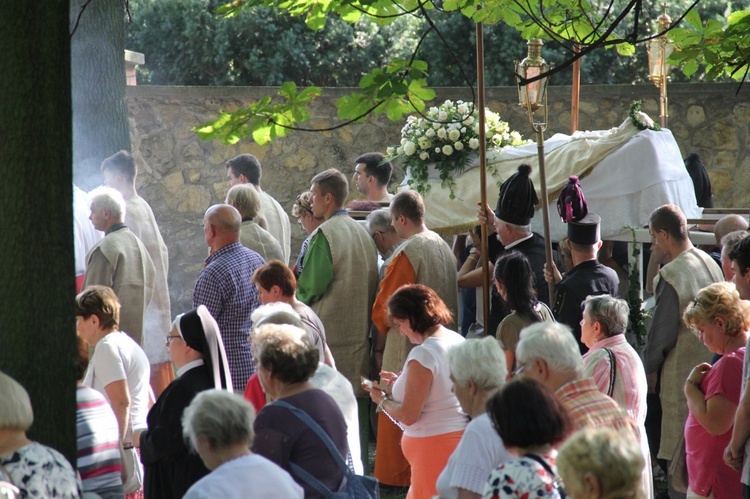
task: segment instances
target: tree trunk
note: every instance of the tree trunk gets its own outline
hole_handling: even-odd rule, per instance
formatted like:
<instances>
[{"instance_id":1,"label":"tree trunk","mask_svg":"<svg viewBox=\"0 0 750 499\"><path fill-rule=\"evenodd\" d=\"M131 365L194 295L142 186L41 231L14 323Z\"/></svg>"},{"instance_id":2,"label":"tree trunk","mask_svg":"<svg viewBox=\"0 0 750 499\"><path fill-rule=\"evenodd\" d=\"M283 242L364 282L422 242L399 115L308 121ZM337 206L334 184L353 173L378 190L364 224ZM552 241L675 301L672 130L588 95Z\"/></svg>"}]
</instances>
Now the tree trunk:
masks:
<instances>
[{"instance_id":1,"label":"tree trunk","mask_svg":"<svg viewBox=\"0 0 750 499\"><path fill-rule=\"evenodd\" d=\"M70 40L73 108L73 161L76 185L87 191L103 183L99 168L105 158L121 150L130 150L130 140L125 99L126 84L124 55L125 31L125 13L123 0L75 0L70 0L70 30L76 29ZM85 10L81 11L81 4L86 4Z\"/></svg>"},{"instance_id":2,"label":"tree trunk","mask_svg":"<svg viewBox=\"0 0 750 499\"><path fill-rule=\"evenodd\" d=\"M74 261L72 231L72 203L70 61L68 25L69 15L67 2L52 0L4 0L0 17L0 45L3 49L0 65L0 163L4 174L0 189L0 369L20 382L29 392L35 416L29 437L59 450L75 465L76 445L75 416L75 379L73 361L76 350L73 309L74 279Z\"/></svg>"}]
</instances>

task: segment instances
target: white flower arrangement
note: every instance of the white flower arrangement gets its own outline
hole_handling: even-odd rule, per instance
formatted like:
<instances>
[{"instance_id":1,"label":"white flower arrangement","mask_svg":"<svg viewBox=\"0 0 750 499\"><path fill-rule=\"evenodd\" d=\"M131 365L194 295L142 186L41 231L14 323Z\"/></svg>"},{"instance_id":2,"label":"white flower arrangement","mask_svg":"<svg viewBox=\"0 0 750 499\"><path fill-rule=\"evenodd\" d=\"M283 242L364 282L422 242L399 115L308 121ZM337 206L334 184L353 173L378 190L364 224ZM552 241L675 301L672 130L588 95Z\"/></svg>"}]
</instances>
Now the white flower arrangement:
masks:
<instances>
[{"instance_id":1,"label":"white flower arrangement","mask_svg":"<svg viewBox=\"0 0 750 499\"><path fill-rule=\"evenodd\" d=\"M398 159L403 163L410 176L408 184L424 195L431 187L428 181L429 167L433 167L439 172L442 185L450 187L452 199L453 176L462 173L476 155L476 150L480 147L478 111L474 103L447 100L438 107L431 107L426 114L419 116L411 115L402 129L400 146L387 148L388 160ZM486 109L485 114L485 134L487 151L499 150L507 146L518 146L527 143L517 131L511 131L507 122L501 120L498 114Z\"/></svg>"}]
</instances>

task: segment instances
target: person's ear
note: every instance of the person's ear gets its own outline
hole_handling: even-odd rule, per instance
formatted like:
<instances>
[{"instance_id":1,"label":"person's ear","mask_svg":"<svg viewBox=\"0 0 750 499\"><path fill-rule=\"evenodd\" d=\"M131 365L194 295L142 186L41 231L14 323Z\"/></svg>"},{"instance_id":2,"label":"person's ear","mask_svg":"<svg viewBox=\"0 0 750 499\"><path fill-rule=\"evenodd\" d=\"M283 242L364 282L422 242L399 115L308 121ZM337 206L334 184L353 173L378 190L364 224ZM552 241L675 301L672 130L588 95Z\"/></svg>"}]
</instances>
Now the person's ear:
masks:
<instances>
[{"instance_id":1,"label":"person's ear","mask_svg":"<svg viewBox=\"0 0 750 499\"><path fill-rule=\"evenodd\" d=\"M598 480L590 473L586 473L583 478L583 488L586 498L601 498L601 486Z\"/></svg>"},{"instance_id":2,"label":"person's ear","mask_svg":"<svg viewBox=\"0 0 750 499\"><path fill-rule=\"evenodd\" d=\"M237 178L243 183L247 183L249 182L247 178L244 174L240 174Z\"/></svg>"},{"instance_id":3,"label":"person's ear","mask_svg":"<svg viewBox=\"0 0 750 499\"><path fill-rule=\"evenodd\" d=\"M727 323L725 319L722 317L718 316L714 318L714 320L719 327L723 329L721 331L726 332Z\"/></svg>"},{"instance_id":4,"label":"person's ear","mask_svg":"<svg viewBox=\"0 0 750 499\"><path fill-rule=\"evenodd\" d=\"M269 291L269 295L270 293L274 299L276 299L282 296L281 288L277 285L273 285Z\"/></svg>"}]
</instances>

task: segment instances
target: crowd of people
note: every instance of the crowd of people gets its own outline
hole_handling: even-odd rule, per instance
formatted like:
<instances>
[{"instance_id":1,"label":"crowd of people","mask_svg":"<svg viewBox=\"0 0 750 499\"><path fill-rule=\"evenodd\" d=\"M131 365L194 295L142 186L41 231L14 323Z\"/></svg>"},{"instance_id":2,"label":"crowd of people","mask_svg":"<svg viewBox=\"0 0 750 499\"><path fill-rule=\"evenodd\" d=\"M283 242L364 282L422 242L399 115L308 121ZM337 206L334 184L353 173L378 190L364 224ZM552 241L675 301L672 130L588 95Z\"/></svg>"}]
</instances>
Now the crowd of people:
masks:
<instances>
[{"instance_id":1,"label":"crowd of people","mask_svg":"<svg viewBox=\"0 0 750 499\"><path fill-rule=\"evenodd\" d=\"M707 252L692 245L685 217L677 205L655 208L648 223L654 252L650 265L655 306L643 351L628 333L629 305L618 296L620 284L609 245L602 262L601 218L579 203L563 217L569 228L548 266L542 237L528 227L538 201L527 164L503 182L495 210L480 205L476 224L488 224L490 239L484 245L479 230L455 238L453 247L425 225L425 204L417 191L387 192L392 167L380 153L358 156L352 181L334 168L313 176L309 190L297 195L292 212L307 236L292 262L290 217L261 186L262 169L256 157L245 153L226 162L228 188L225 203L210 206L202 219L208 255L193 290L193 309L170 318L167 250L149 205L135 192L136 161L123 150L102 163L106 187L75 195L89 211L90 226L76 222L79 253L75 311L78 332L77 395L78 474L61 454L26 437L34 417L29 397L17 382L0 372L0 477L26 497L172 498L327 497L334 491L368 496L369 438L375 437L374 476L382 489L403 490L408 498L654 498L654 474L666 474L670 497L750 498L750 367L744 356L750 327L750 245L747 221L732 214L716 224L716 247ZM473 294L483 281L482 250L488 251L493 285L488 322ZM363 222L350 217L346 207L351 182L374 208Z\"/></svg>"}]
</instances>

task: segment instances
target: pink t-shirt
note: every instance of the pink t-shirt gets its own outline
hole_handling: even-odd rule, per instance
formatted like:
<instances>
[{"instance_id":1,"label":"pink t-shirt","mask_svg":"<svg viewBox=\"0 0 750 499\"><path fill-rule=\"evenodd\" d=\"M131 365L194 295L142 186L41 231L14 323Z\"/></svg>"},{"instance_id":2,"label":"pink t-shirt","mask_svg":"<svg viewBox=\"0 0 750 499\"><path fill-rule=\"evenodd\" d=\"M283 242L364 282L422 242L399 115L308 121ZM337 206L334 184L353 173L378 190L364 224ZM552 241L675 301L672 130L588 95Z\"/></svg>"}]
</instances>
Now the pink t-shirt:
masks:
<instances>
[{"instance_id":1,"label":"pink t-shirt","mask_svg":"<svg viewBox=\"0 0 750 499\"><path fill-rule=\"evenodd\" d=\"M690 413L685 426L686 454L690 489L702 496L708 496L711 492L716 499L743 497L739 473L723 463L723 453L731 438L732 429L719 436L711 436ZM745 346L724 355L702 380L701 387L707 400L716 395L721 395L735 404L739 403L741 388L743 363L745 352Z\"/></svg>"}]
</instances>

